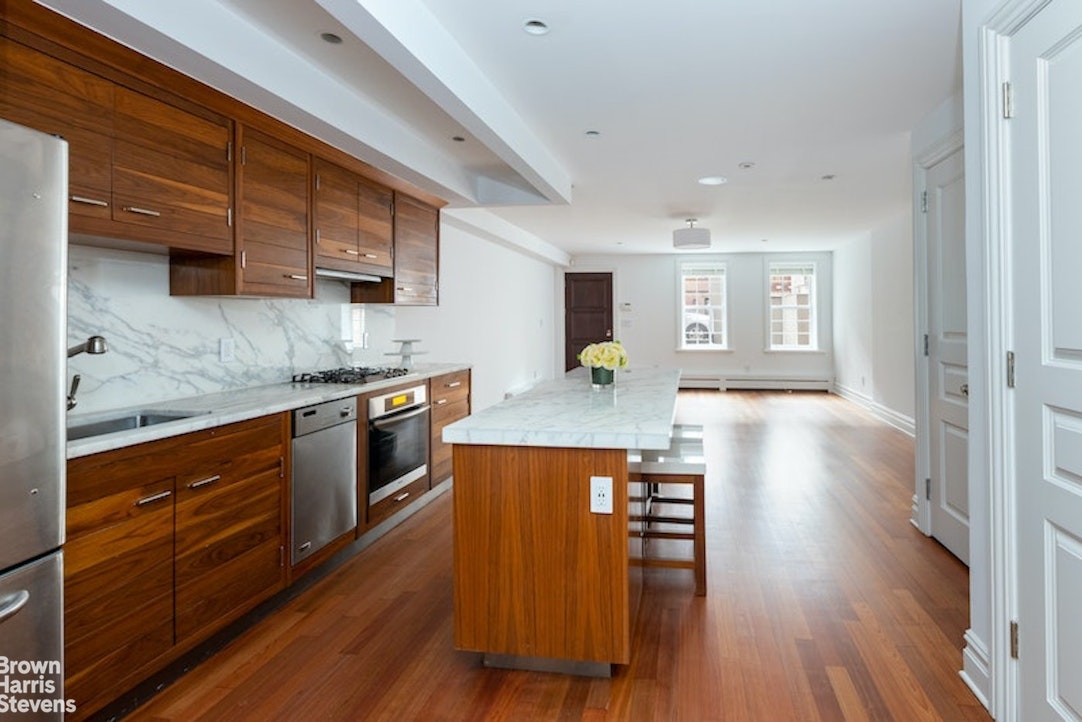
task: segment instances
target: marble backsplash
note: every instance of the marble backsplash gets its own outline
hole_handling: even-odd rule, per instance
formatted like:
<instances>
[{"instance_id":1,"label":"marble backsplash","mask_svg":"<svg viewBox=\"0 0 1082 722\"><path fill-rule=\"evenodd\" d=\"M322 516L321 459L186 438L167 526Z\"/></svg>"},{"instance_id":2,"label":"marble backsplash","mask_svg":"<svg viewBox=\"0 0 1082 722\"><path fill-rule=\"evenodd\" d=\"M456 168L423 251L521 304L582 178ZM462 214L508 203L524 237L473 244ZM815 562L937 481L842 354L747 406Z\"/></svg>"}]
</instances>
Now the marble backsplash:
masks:
<instances>
[{"instance_id":1,"label":"marble backsplash","mask_svg":"<svg viewBox=\"0 0 1082 722\"><path fill-rule=\"evenodd\" d=\"M205 393L288 381L294 373L347 365L393 365L397 359L384 354L394 350L394 307L349 304L348 286L334 281L317 281L316 300L203 297L170 297L167 256L72 245L69 250L68 345L75 345L96 334L106 338L109 350L101 355L81 354L68 359L68 384L75 373L82 375L74 414L108 410ZM221 340L232 347L232 360L222 360Z\"/></svg>"}]
</instances>

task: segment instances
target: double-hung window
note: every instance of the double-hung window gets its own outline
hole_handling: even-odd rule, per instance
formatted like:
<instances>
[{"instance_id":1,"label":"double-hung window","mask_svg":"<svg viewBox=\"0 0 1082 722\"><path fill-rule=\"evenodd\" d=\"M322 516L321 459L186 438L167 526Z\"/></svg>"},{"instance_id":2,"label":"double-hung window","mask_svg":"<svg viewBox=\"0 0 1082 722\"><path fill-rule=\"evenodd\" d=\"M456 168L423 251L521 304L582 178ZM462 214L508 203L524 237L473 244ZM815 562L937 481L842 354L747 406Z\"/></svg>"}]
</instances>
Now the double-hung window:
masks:
<instances>
[{"instance_id":1,"label":"double-hung window","mask_svg":"<svg viewBox=\"0 0 1082 722\"><path fill-rule=\"evenodd\" d=\"M679 349L684 350L723 350L728 348L726 265L722 262L684 262L679 264L678 299L679 320Z\"/></svg>"},{"instance_id":2,"label":"double-hung window","mask_svg":"<svg viewBox=\"0 0 1082 722\"><path fill-rule=\"evenodd\" d=\"M816 350L818 346L817 336L816 277L816 268L813 262L770 262L768 271L769 313L768 350Z\"/></svg>"}]
</instances>

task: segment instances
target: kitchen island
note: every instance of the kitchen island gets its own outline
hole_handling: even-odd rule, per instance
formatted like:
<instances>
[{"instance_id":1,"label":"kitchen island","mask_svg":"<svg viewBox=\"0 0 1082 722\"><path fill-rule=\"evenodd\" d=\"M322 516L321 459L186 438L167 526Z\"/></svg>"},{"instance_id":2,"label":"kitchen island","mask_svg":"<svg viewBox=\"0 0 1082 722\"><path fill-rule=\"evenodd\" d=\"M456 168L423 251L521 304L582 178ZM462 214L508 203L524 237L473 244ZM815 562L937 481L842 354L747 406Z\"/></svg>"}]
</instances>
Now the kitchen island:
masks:
<instances>
[{"instance_id":1,"label":"kitchen island","mask_svg":"<svg viewBox=\"0 0 1082 722\"><path fill-rule=\"evenodd\" d=\"M665 449L670 445L680 372L674 369L640 369L618 372L615 386L594 391L583 368L562 378L547 382L444 428L443 441L454 444L454 619L456 648L484 653L484 664L605 675L613 663L626 664L630 659L630 626L642 579L629 571L629 519L628 452L634 449ZM590 511L599 494L609 497L610 513Z\"/></svg>"}]
</instances>

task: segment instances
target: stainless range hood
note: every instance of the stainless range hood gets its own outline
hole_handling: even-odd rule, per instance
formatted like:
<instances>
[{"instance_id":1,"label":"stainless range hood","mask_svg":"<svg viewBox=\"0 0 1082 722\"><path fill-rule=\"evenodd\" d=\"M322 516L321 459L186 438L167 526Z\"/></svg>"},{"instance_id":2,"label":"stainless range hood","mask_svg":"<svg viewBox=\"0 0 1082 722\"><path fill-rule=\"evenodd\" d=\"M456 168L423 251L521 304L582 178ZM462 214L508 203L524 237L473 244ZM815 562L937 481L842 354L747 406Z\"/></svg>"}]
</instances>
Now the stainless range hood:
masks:
<instances>
[{"instance_id":1,"label":"stainless range hood","mask_svg":"<svg viewBox=\"0 0 1082 722\"><path fill-rule=\"evenodd\" d=\"M382 282L382 278L374 275L355 272L316 267L315 272L316 277L347 282L372 282L377 283Z\"/></svg>"}]
</instances>

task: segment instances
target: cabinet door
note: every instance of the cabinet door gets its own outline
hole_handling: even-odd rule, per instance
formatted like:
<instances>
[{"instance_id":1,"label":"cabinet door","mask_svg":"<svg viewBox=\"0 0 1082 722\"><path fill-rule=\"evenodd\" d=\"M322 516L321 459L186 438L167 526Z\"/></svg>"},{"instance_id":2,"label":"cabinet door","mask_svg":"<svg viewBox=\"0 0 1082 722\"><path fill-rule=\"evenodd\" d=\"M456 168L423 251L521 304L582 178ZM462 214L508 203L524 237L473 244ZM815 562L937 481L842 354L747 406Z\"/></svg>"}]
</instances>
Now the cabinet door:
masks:
<instances>
[{"instance_id":1,"label":"cabinet door","mask_svg":"<svg viewBox=\"0 0 1082 722\"><path fill-rule=\"evenodd\" d=\"M346 270L352 269L356 263L360 254L358 247L358 217L357 182L354 174L328 162L315 159L315 179L314 212L316 266Z\"/></svg>"},{"instance_id":2,"label":"cabinet door","mask_svg":"<svg viewBox=\"0 0 1082 722\"><path fill-rule=\"evenodd\" d=\"M243 294L312 298L311 265L309 249L309 155L255 130L242 128L240 142L238 251L241 255L241 278L239 292Z\"/></svg>"},{"instance_id":3,"label":"cabinet door","mask_svg":"<svg viewBox=\"0 0 1082 722\"><path fill-rule=\"evenodd\" d=\"M394 231L392 212L395 194L389 188L360 178L357 186L358 208L358 249L361 261L374 274L388 277L393 275L393 259L392 255Z\"/></svg>"},{"instance_id":4,"label":"cabinet door","mask_svg":"<svg viewBox=\"0 0 1082 722\"><path fill-rule=\"evenodd\" d=\"M438 305L438 233L439 213L437 209L404 195L395 194L395 265L394 274L395 284L394 303L408 305Z\"/></svg>"},{"instance_id":5,"label":"cabinet door","mask_svg":"<svg viewBox=\"0 0 1082 722\"><path fill-rule=\"evenodd\" d=\"M128 235L181 249L232 255L230 125L227 121L216 122L190 113L145 95L117 86L115 90L115 134L113 168L113 219L138 228Z\"/></svg>"},{"instance_id":6,"label":"cabinet door","mask_svg":"<svg viewBox=\"0 0 1082 722\"><path fill-rule=\"evenodd\" d=\"M283 521L285 429L282 415L265 417L200 433L185 447L186 465L177 477L175 560L176 605L176 635L178 644L211 634L285 586Z\"/></svg>"},{"instance_id":7,"label":"cabinet door","mask_svg":"<svg viewBox=\"0 0 1082 722\"><path fill-rule=\"evenodd\" d=\"M0 38L0 64L3 68L3 80L0 84L0 117L40 131L65 137L69 144L69 229L74 232L84 231L83 218L92 218L107 222L111 219L110 205L112 200L113 84L103 79L5 38Z\"/></svg>"},{"instance_id":8,"label":"cabinet door","mask_svg":"<svg viewBox=\"0 0 1082 722\"><path fill-rule=\"evenodd\" d=\"M158 456L118 450L70 461L67 482L67 541L64 548L65 665L66 679L65 696L79 701L80 711L88 712L105 704L151 671L154 661L170 651L173 645L173 552L174 478Z\"/></svg>"}]
</instances>

